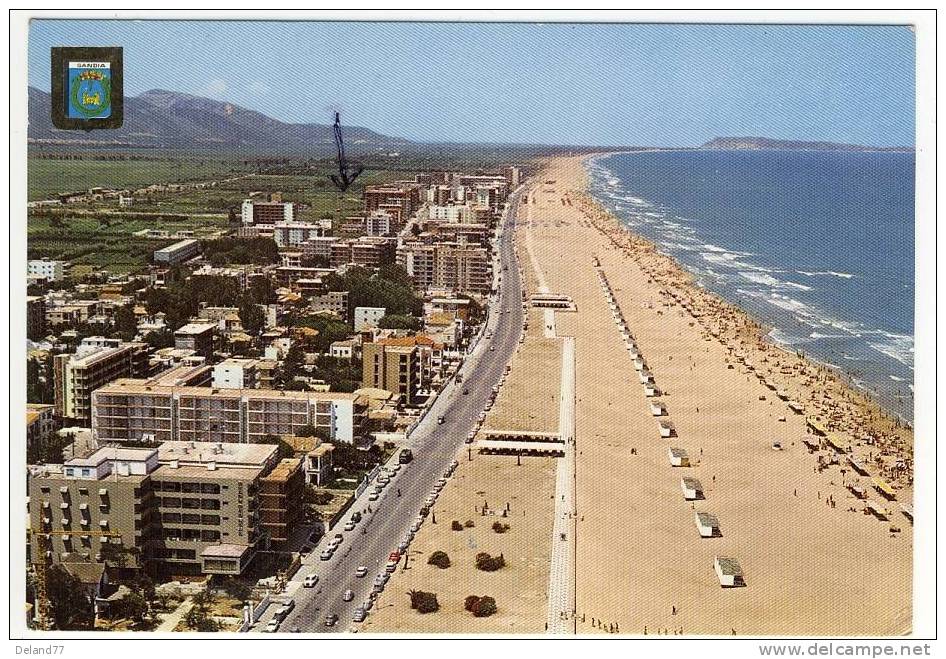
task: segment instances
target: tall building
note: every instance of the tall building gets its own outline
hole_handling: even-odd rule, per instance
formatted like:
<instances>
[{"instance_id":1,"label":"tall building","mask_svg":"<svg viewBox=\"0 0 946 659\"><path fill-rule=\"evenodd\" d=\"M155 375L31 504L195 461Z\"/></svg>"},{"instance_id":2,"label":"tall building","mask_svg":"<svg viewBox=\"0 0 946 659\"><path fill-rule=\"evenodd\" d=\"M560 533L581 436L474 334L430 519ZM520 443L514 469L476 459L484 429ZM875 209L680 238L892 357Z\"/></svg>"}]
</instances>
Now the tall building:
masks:
<instances>
[{"instance_id":1,"label":"tall building","mask_svg":"<svg viewBox=\"0 0 946 659\"><path fill-rule=\"evenodd\" d=\"M268 530L260 515L262 479L277 469L277 445L193 444L189 442L166 442L155 448L100 448L88 457L72 459L62 464L30 467L28 473L28 508L33 544L30 552L38 552L36 535L46 531L53 564L81 559L102 562L117 550L123 553L128 567L151 566L156 572L241 575L258 551L268 544Z\"/></svg>"},{"instance_id":2,"label":"tall building","mask_svg":"<svg viewBox=\"0 0 946 659\"><path fill-rule=\"evenodd\" d=\"M285 221L290 222L294 220L294 208L292 203L277 201L262 202L247 199L243 201L241 209L241 218L244 225L264 224L271 225Z\"/></svg>"},{"instance_id":3,"label":"tall building","mask_svg":"<svg viewBox=\"0 0 946 659\"><path fill-rule=\"evenodd\" d=\"M386 390L400 396L405 403L411 405L417 402L418 394L422 384L422 370L419 351L416 345L393 345L386 340L366 344L362 346L363 369L363 386Z\"/></svg>"},{"instance_id":4,"label":"tall building","mask_svg":"<svg viewBox=\"0 0 946 659\"><path fill-rule=\"evenodd\" d=\"M418 207L420 203L420 187L416 185L404 185L402 186L367 186L364 192L364 207L366 212L370 213L377 210L384 205L399 206L401 210L401 220L403 221L410 217Z\"/></svg>"},{"instance_id":5,"label":"tall building","mask_svg":"<svg viewBox=\"0 0 946 659\"><path fill-rule=\"evenodd\" d=\"M310 424L336 442L352 443L362 435L367 403L355 394L336 392L310 392L263 389L230 389L165 385L156 380L122 379L97 389L92 396L92 435L100 442L153 441L236 442L245 443L264 442L272 435L293 435ZM265 379L260 362L260 381Z\"/></svg>"},{"instance_id":6,"label":"tall building","mask_svg":"<svg viewBox=\"0 0 946 659\"><path fill-rule=\"evenodd\" d=\"M313 239L326 237L331 230L331 220L316 223L293 221L284 221L276 222L273 226L273 239L280 248L300 246Z\"/></svg>"},{"instance_id":7,"label":"tall building","mask_svg":"<svg viewBox=\"0 0 946 659\"><path fill-rule=\"evenodd\" d=\"M370 268L377 268L386 263L394 261L394 245L391 239L364 236L359 238L336 242L331 245L331 266L335 268L347 265L357 265Z\"/></svg>"},{"instance_id":8,"label":"tall building","mask_svg":"<svg viewBox=\"0 0 946 659\"><path fill-rule=\"evenodd\" d=\"M254 389L257 384L257 360L245 358L229 358L213 366L212 384L213 388L232 389Z\"/></svg>"},{"instance_id":9,"label":"tall building","mask_svg":"<svg viewBox=\"0 0 946 659\"><path fill-rule=\"evenodd\" d=\"M452 290L461 293L484 295L488 294L491 288L491 268L486 248L466 245L458 243L441 243L425 244L418 242L409 242L399 247L397 253L397 261L412 277L415 287L421 290L433 289Z\"/></svg>"},{"instance_id":10,"label":"tall building","mask_svg":"<svg viewBox=\"0 0 946 659\"><path fill-rule=\"evenodd\" d=\"M27 338L33 340L37 340L46 335L46 308L44 296L28 296L26 300L27 302Z\"/></svg>"},{"instance_id":11,"label":"tall building","mask_svg":"<svg viewBox=\"0 0 946 659\"><path fill-rule=\"evenodd\" d=\"M285 544L295 526L303 515L303 492L305 485L305 477L302 458L286 458L279 462L270 473L260 479L259 493L261 526L271 544L277 548Z\"/></svg>"},{"instance_id":12,"label":"tall building","mask_svg":"<svg viewBox=\"0 0 946 659\"><path fill-rule=\"evenodd\" d=\"M91 393L98 388L120 378L143 375L148 371L148 345L143 343L123 343L119 341L106 339L96 344L94 336L82 342L76 353L54 356L54 396L56 412L59 416L86 425L91 421Z\"/></svg>"},{"instance_id":13,"label":"tall building","mask_svg":"<svg viewBox=\"0 0 946 659\"><path fill-rule=\"evenodd\" d=\"M183 326L174 332L175 348L180 349L192 350L199 355L209 359L213 356L214 348L214 338L217 326L215 323L190 323Z\"/></svg>"}]
</instances>

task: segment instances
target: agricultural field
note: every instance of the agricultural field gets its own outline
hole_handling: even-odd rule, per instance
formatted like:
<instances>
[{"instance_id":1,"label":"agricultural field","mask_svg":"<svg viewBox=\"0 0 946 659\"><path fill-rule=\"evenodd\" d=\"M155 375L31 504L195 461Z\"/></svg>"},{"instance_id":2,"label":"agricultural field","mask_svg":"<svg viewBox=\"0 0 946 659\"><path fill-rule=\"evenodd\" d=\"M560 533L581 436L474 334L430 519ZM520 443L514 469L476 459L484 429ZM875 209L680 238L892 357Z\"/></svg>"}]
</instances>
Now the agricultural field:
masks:
<instances>
[{"instance_id":1,"label":"agricultural field","mask_svg":"<svg viewBox=\"0 0 946 659\"><path fill-rule=\"evenodd\" d=\"M245 173L251 170L240 161L176 158L164 160L99 160L86 157L82 159L51 159L30 157L27 166L28 201L56 198L58 193L86 190L92 187L103 187L117 189L144 187L154 183L179 183L217 179Z\"/></svg>"}]
</instances>

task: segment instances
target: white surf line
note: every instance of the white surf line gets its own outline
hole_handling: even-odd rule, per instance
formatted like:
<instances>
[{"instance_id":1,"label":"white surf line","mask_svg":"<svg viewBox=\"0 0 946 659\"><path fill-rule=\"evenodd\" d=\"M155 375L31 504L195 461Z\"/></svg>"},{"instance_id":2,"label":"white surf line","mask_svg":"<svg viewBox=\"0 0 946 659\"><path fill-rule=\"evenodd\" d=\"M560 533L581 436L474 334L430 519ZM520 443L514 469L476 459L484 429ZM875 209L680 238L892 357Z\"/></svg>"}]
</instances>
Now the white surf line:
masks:
<instances>
[{"instance_id":1,"label":"white surf line","mask_svg":"<svg viewBox=\"0 0 946 659\"><path fill-rule=\"evenodd\" d=\"M575 337L563 337L559 434L565 445L565 454L557 463L554 521L548 594L547 634L576 634L576 587L575 583L576 549L575 436Z\"/></svg>"}]
</instances>

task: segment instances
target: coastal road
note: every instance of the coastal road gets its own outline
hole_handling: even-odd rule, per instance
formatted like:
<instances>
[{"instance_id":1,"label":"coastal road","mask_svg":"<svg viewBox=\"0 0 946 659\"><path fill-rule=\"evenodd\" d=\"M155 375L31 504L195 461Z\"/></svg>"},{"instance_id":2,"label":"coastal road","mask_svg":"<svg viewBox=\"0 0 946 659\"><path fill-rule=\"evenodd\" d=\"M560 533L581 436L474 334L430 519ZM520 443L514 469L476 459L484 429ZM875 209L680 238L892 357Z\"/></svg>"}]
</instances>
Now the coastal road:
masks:
<instances>
[{"instance_id":1,"label":"coastal road","mask_svg":"<svg viewBox=\"0 0 946 659\"><path fill-rule=\"evenodd\" d=\"M463 377L462 384L452 378L442 389L436 401L410 435L406 445L412 448L415 460L401 468L377 501L368 502L368 490L352 505L351 512L363 511L364 518L352 532L343 532L343 542L329 561L319 561L319 553L343 525L337 525L306 559L282 598L293 597L296 606L280 626L279 632L341 632L350 628L354 610L367 600L376 575L383 573L388 557L407 536L426 499L453 460L468 460L464 439L475 429L492 393L518 346L523 324L522 287L514 246L514 223L522 192L521 188L511 194L501 221L499 237L496 243L499 264L498 292L489 305L486 332L459 370ZM311 572L319 575L319 584L314 588L302 588L302 580ZM445 519L436 519L437 507L435 503L423 524L450 523ZM338 615L337 625L327 627L323 621L328 614ZM368 567L368 575L359 579L354 575L359 565ZM349 589L354 592L353 600L345 602L342 595ZM254 626L253 631L261 631L265 618ZM397 570L406 569L403 557ZM408 551L408 570L412 558Z\"/></svg>"}]
</instances>

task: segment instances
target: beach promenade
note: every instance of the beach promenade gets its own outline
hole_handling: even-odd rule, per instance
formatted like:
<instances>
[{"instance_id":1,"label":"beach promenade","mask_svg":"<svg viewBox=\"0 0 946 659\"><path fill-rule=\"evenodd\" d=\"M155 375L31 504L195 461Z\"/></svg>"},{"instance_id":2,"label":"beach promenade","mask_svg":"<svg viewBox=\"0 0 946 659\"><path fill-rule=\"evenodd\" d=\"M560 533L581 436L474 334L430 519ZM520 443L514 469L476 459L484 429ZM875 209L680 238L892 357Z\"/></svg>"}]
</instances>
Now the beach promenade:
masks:
<instances>
[{"instance_id":1,"label":"beach promenade","mask_svg":"<svg viewBox=\"0 0 946 659\"><path fill-rule=\"evenodd\" d=\"M733 345L712 336L693 313L662 289L660 267L672 267L620 245L623 229L606 225L582 199L586 178L579 158L552 161L529 197L529 220L519 240L538 264L545 288L574 298L578 313L556 314L556 334L576 337L577 561L576 601L578 633L672 634L898 634L911 629L912 527L895 502L878 503L878 489L848 466L847 455L829 452L806 423L806 414L794 414L780 397L734 356ZM657 418L600 283L599 268L610 283L615 300L658 389L665 414ZM744 572L745 587L722 588L714 567L716 557L735 558ZM707 513L719 520L718 534L702 538L696 513ZM684 477L701 481L704 499L686 501L681 488ZM687 456L688 466L672 466L671 448ZM660 421L675 429L669 438L661 436ZM866 505L856 491L868 492ZM908 500L908 487L896 493Z\"/></svg>"}]
</instances>

